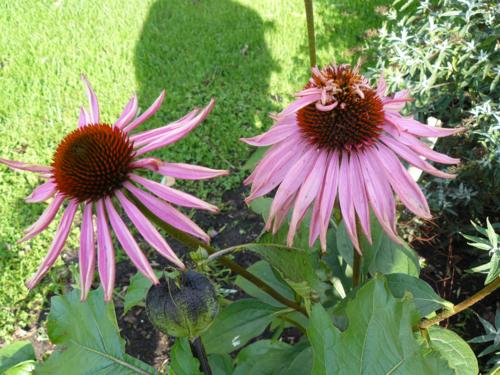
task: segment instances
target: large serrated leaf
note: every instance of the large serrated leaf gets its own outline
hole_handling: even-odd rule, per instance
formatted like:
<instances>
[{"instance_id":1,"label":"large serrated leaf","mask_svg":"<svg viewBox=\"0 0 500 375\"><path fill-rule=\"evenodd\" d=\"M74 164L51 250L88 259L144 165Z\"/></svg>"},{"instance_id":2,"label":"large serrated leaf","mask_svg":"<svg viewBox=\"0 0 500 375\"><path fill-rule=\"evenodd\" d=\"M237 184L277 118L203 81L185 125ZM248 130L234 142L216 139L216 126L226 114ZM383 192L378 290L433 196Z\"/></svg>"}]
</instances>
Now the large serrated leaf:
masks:
<instances>
[{"instance_id":1,"label":"large serrated leaf","mask_svg":"<svg viewBox=\"0 0 500 375\"><path fill-rule=\"evenodd\" d=\"M50 358L36 369L36 374L59 375L70 374L74 375L93 374L105 375L110 374L140 374L144 375L157 373L155 369L140 361L127 355L124 351L124 342L120 337L113 304L104 302L103 291L100 289L89 293L88 299L84 302L80 302L80 292L75 290L62 296L56 296L51 299L51 308L48 318L47 328L50 341L57 345L57 350Z\"/></svg>"},{"instance_id":2,"label":"large serrated leaf","mask_svg":"<svg viewBox=\"0 0 500 375\"><path fill-rule=\"evenodd\" d=\"M229 353L245 345L249 340L263 332L266 327L270 324L279 308L274 307L255 299L242 299L230 304L221 311L207 331L203 333L202 338L207 353Z\"/></svg>"},{"instance_id":3,"label":"large serrated leaf","mask_svg":"<svg viewBox=\"0 0 500 375\"><path fill-rule=\"evenodd\" d=\"M359 289L354 299L347 302L346 315L349 322L347 329L343 333L333 326L331 317L320 304L313 305L308 334L313 350L313 375L344 375L367 374L372 375L401 374L455 374L438 352L426 347L415 339L412 328L418 320L418 314L410 297L395 299L390 292L383 276L378 276Z\"/></svg>"}]
</instances>

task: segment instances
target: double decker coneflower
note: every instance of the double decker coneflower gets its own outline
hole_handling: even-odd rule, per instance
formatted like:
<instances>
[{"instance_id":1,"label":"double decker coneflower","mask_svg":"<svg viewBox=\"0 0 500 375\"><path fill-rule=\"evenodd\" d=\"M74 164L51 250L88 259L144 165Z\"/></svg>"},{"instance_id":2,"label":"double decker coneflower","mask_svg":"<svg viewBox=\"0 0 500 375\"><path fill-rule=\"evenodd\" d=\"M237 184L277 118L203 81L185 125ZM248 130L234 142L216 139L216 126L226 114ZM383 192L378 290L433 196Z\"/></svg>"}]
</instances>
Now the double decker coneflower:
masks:
<instances>
[{"instance_id":1,"label":"double decker coneflower","mask_svg":"<svg viewBox=\"0 0 500 375\"><path fill-rule=\"evenodd\" d=\"M102 123L97 98L87 79L82 76L86 88L90 106L88 111L82 106L77 129L66 135L57 148L51 166L43 166L2 159L0 162L14 169L34 172L47 181L36 188L25 201L34 203L52 199L40 218L25 231L25 235L20 241L29 240L46 229L60 210L64 211L51 246L39 269L27 283L27 287L31 289L40 281L59 256L70 232L77 211L81 208L82 212L79 258L82 301L86 298L94 277L97 244L97 265L106 301L111 300L115 278L115 260L111 231L135 265L146 277L156 284L158 280L148 261L125 224L116 206L120 206L146 242L180 269L185 267L159 232L137 206L131 197L139 201L157 217L177 229L207 242L210 238L197 224L170 204L216 212L218 208L189 194L141 176L137 171L144 169L175 178L197 180L227 175L227 171L180 163L165 162L153 157L142 157L146 153L171 145L187 135L203 121L215 105L213 98L204 109L195 109L179 120L156 129L133 133L136 128L156 113L164 100L164 91L148 109L137 117L138 107L137 97L133 95L115 124Z\"/></svg>"},{"instance_id":2,"label":"double decker coneflower","mask_svg":"<svg viewBox=\"0 0 500 375\"><path fill-rule=\"evenodd\" d=\"M437 152L421 141L421 137L445 137L463 130L430 127L399 113L410 99L407 90L400 91L392 95L386 95L386 84L382 76L374 89L359 72L359 64L352 68L347 64L327 66L321 70L316 67L312 68L312 76L304 89L296 94L298 98L274 118L276 122L270 130L253 138L241 139L248 144L262 147L271 146L250 176L245 180L245 184L251 184L251 193L246 199L247 203L276 189L265 229L275 232L280 228L289 211L293 209L287 241L291 247L297 228L312 205L309 243L311 247L319 236L322 249L326 251L326 234L334 205L338 202L347 233L356 249L360 252L357 223L371 244L370 208L374 213L382 227L391 239L397 242L395 193L406 207L415 214L424 218L431 218L427 200L399 159L433 175L445 178L454 178L452 174L438 170L425 159L445 164L457 164L459 160Z\"/></svg>"}]
</instances>

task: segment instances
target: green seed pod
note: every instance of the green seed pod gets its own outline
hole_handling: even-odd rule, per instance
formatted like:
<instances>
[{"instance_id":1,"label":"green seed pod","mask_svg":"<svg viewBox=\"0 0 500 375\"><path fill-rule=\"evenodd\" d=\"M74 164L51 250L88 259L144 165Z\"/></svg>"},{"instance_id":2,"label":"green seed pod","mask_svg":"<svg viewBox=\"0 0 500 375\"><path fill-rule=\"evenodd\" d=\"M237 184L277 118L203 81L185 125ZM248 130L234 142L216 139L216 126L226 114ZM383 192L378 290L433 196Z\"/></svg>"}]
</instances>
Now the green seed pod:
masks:
<instances>
[{"instance_id":1,"label":"green seed pod","mask_svg":"<svg viewBox=\"0 0 500 375\"><path fill-rule=\"evenodd\" d=\"M171 336L194 338L198 336L207 329L214 319L218 312L218 305L217 298L214 287L206 277L191 270L180 274L179 286L174 279L162 278L159 284L151 287L147 294L146 303L146 308L148 316L153 325L160 331Z\"/></svg>"}]
</instances>

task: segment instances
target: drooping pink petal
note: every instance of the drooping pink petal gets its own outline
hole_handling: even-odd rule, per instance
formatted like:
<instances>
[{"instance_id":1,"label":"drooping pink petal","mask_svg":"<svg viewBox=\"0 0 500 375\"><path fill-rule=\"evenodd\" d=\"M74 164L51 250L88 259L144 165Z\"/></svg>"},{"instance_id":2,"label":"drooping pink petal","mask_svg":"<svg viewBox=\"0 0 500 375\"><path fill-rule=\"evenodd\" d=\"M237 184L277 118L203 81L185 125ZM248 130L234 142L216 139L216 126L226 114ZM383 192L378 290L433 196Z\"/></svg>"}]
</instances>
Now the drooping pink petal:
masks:
<instances>
[{"instance_id":1,"label":"drooping pink petal","mask_svg":"<svg viewBox=\"0 0 500 375\"><path fill-rule=\"evenodd\" d=\"M83 127L91 123L89 114L87 112L84 107L81 107L80 110L78 125L79 128Z\"/></svg>"},{"instance_id":2,"label":"drooping pink petal","mask_svg":"<svg viewBox=\"0 0 500 375\"><path fill-rule=\"evenodd\" d=\"M272 232L274 236L276 234L283 223L295 201L297 194L296 192L290 196L282 206L278 209L274 218L274 222L267 220L265 229L270 230L272 224Z\"/></svg>"},{"instance_id":3,"label":"drooping pink petal","mask_svg":"<svg viewBox=\"0 0 500 375\"><path fill-rule=\"evenodd\" d=\"M279 142L298 132L299 130L296 124L294 122L293 124L283 125L277 125L273 126L270 130L257 136L250 138L240 138L240 140L250 145L262 147L263 146L268 146Z\"/></svg>"},{"instance_id":4,"label":"drooping pink petal","mask_svg":"<svg viewBox=\"0 0 500 375\"><path fill-rule=\"evenodd\" d=\"M279 187L272 203L268 220L273 220L274 217L277 211L287 200L291 195L298 191L304 180L307 175L316 161L319 155L318 151L313 147L309 147L296 163L290 169L281 183Z\"/></svg>"},{"instance_id":5,"label":"drooping pink petal","mask_svg":"<svg viewBox=\"0 0 500 375\"><path fill-rule=\"evenodd\" d=\"M293 243L293 239L298 226L303 218L307 210L320 191L321 185L324 177L327 158L327 152L321 151L317 159L301 187L297 196L290 224L287 240L288 247L291 247Z\"/></svg>"},{"instance_id":6,"label":"drooping pink petal","mask_svg":"<svg viewBox=\"0 0 500 375\"><path fill-rule=\"evenodd\" d=\"M460 161L460 159L450 157L450 156L437 152L430 148L429 146L422 142L416 137L406 132L399 132L395 131L391 128L384 125L384 129L390 134L399 142L404 144L410 147L411 149L425 158L442 164L458 164Z\"/></svg>"},{"instance_id":7,"label":"drooping pink petal","mask_svg":"<svg viewBox=\"0 0 500 375\"><path fill-rule=\"evenodd\" d=\"M118 128L121 129L125 128L134 118L136 116L138 108L138 100L136 95L134 95L127 104L124 108L122 113L118 119L114 124L113 126Z\"/></svg>"},{"instance_id":8,"label":"drooping pink petal","mask_svg":"<svg viewBox=\"0 0 500 375\"><path fill-rule=\"evenodd\" d=\"M310 104L320 100L321 99L321 95L322 94L318 93L317 94L313 94L301 97L290 104L278 115L281 119L282 118L289 115Z\"/></svg>"},{"instance_id":9,"label":"drooping pink petal","mask_svg":"<svg viewBox=\"0 0 500 375\"><path fill-rule=\"evenodd\" d=\"M342 158L340 164L338 188L339 190L339 201L344 225L353 245L361 255L361 250L359 244L356 227L356 221L355 210L352 196L353 192L350 184L351 180L349 166L349 157L348 153L344 151L342 154Z\"/></svg>"},{"instance_id":10,"label":"drooping pink petal","mask_svg":"<svg viewBox=\"0 0 500 375\"><path fill-rule=\"evenodd\" d=\"M161 235L145 216L140 211L133 203L129 201L121 191L117 191L116 196L130 219L137 228L139 232L146 241L162 255L181 269L185 269L185 266Z\"/></svg>"},{"instance_id":11,"label":"drooping pink petal","mask_svg":"<svg viewBox=\"0 0 500 375\"><path fill-rule=\"evenodd\" d=\"M218 170L200 166L182 163L174 163L162 162L161 160L154 158L144 158L131 163L131 168L144 168L160 174L166 176L183 179L196 180L208 179L221 176L225 176L229 174L229 170Z\"/></svg>"},{"instance_id":12,"label":"drooping pink petal","mask_svg":"<svg viewBox=\"0 0 500 375\"><path fill-rule=\"evenodd\" d=\"M110 232L106 216L103 199L101 199L96 202L97 208L97 239L98 251L97 253L98 269L102 286L104 291L104 297L105 301L111 301L112 299L115 280L115 259L113 246Z\"/></svg>"},{"instance_id":13,"label":"drooping pink petal","mask_svg":"<svg viewBox=\"0 0 500 375\"><path fill-rule=\"evenodd\" d=\"M214 99L211 99L210 103L194 118L188 122L189 123L185 126L177 129L167 134L137 150L136 156L139 156L148 152L164 147L168 145L176 142L188 134L206 118L213 108L215 104Z\"/></svg>"},{"instance_id":14,"label":"drooping pink petal","mask_svg":"<svg viewBox=\"0 0 500 375\"><path fill-rule=\"evenodd\" d=\"M399 197L405 206L417 215L426 218L431 218L431 216L427 202L423 194L418 186L398 159L388 148L380 143L377 146L379 151L372 154L377 155L379 161L386 171L386 175L392 187Z\"/></svg>"},{"instance_id":15,"label":"drooping pink petal","mask_svg":"<svg viewBox=\"0 0 500 375\"><path fill-rule=\"evenodd\" d=\"M139 147L148 144L157 139L171 132L184 126L189 123L189 121L196 117L195 116L201 111L197 108L187 114L183 117L177 120L162 127L149 130L134 134L130 136L130 140L134 142L134 147Z\"/></svg>"},{"instance_id":16,"label":"drooping pink petal","mask_svg":"<svg viewBox=\"0 0 500 375\"><path fill-rule=\"evenodd\" d=\"M57 189L56 185L53 181L49 181L40 185L36 188L33 191L29 196L25 198L25 201L29 203L42 202L52 197L56 193Z\"/></svg>"},{"instance_id":17,"label":"drooping pink petal","mask_svg":"<svg viewBox=\"0 0 500 375\"><path fill-rule=\"evenodd\" d=\"M385 135L381 135L379 139L383 142L393 151L408 162L418 168L432 175L444 178L455 178L455 175L443 172L437 169L433 166L419 157L420 156L407 146L397 141L390 137Z\"/></svg>"},{"instance_id":18,"label":"drooping pink petal","mask_svg":"<svg viewBox=\"0 0 500 375\"><path fill-rule=\"evenodd\" d=\"M80 239L79 261L80 273L81 297L82 301L86 300L93 281L95 269L95 246L94 225L92 211L93 204L91 203L85 203L82 217L82 221Z\"/></svg>"},{"instance_id":19,"label":"drooping pink petal","mask_svg":"<svg viewBox=\"0 0 500 375\"><path fill-rule=\"evenodd\" d=\"M304 96L320 94L322 93L322 89L313 87L314 88L311 88L305 89L294 94L296 97L300 97Z\"/></svg>"},{"instance_id":20,"label":"drooping pink petal","mask_svg":"<svg viewBox=\"0 0 500 375\"><path fill-rule=\"evenodd\" d=\"M351 176L350 185L354 207L356 212L362 229L365 234L367 239L370 244L372 243L371 235L370 214L368 204L368 199L366 193L365 185L359 160L356 152L352 152L350 160L350 178Z\"/></svg>"},{"instance_id":21,"label":"drooping pink petal","mask_svg":"<svg viewBox=\"0 0 500 375\"><path fill-rule=\"evenodd\" d=\"M34 288L47 272L57 259L65 243L71 228L71 227L78 205L77 201L71 200L65 210L51 245L50 249L36 273L26 284L29 289Z\"/></svg>"},{"instance_id":22,"label":"drooping pink petal","mask_svg":"<svg viewBox=\"0 0 500 375\"><path fill-rule=\"evenodd\" d=\"M319 219L320 231L319 233L321 246L324 252L326 250L326 236L335 201L337 195L338 187L340 164L340 156L338 152L334 151L330 155L326 172L319 210Z\"/></svg>"},{"instance_id":23,"label":"drooping pink petal","mask_svg":"<svg viewBox=\"0 0 500 375\"><path fill-rule=\"evenodd\" d=\"M51 167L25 163L23 162L9 160L0 158L0 163L8 166L9 168L14 169L29 171L31 172L45 174L51 174L52 170Z\"/></svg>"},{"instance_id":24,"label":"drooping pink petal","mask_svg":"<svg viewBox=\"0 0 500 375\"><path fill-rule=\"evenodd\" d=\"M127 228L125 224L117 212L112 203L110 198L106 196L105 201L106 210L112 227L116 237L129 257L140 272L154 284L158 284L159 282L151 266L139 247L136 241Z\"/></svg>"},{"instance_id":25,"label":"drooping pink petal","mask_svg":"<svg viewBox=\"0 0 500 375\"><path fill-rule=\"evenodd\" d=\"M25 236L21 239L16 242L20 243L26 241L32 238L47 228L53 220L65 199L62 194L57 194L54 199L44 211L37 221L25 230Z\"/></svg>"},{"instance_id":26,"label":"drooping pink petal","mask_svg":"<svg viewBox=\"0 0 500 375\"><path fill-rule=\"evenodd\" d=\"M401 115L389 112L385 112L385 120L394 125L414 135L421 137L444 137L452 135L463 131L465 128L440 128L432 126L425 125L411 118L407 117L402 117Z\"/></svg>"},{"instance_id":27,"label":"drooping pink petal","mask_svg":"<svg viewBox=\"0 0 500 375\"><path fill-rule=\"evenodd\" d=\"M262 160L257 167L256 170L261 168L263 171L257 175L253 182L250 194L245 200L247 203L256 198L264 195L268 193L278 186L283 180L292 167L300 158L305 147L306 147L304 143L298 143L294 149L289 149L285 152L274 162L274 158L272 159L267 157Z\"/></svg>"},{"instance_id":28,"label":"drooping pink petal","mask_svg":"<svg viewBox=\"0 0 500 375\"><path fill-rule=\"evenodd\" d=\"M160 198L161 198L170 203L186 207L195 208L206 210L213 212L219 212L219 209L215 206L208 203L192 195L156 182L147 179L137 175L131 174L129 176L131 180L136 182L142 185Z\"/></svg>"},{"instance_id":29,"label":"drooping pink petal","mask_svg":"<svg viewBox=\"0 0 500 375\"><path fill-rule=\"evenodd\" d=\"M210 237L196 224L183 214L168 204L148 193L147 193L136 187L131 182L125 182L124 187L131 192L134 196L138 198L144 206L156 216L168 224L179 230L187 233L208 243L210 241Z\"/></svg>"},{"instance_id":30,"label":"drooping pink petal","mask_svg":"<svg viewBox=\"0 0 500 375\"><path fill-rule=\"evenodd\" d=\"M378 151L373 151L369 149L358 154L364 177L365 186L369 201L374 213L383 229L394 242L401 243L401 241L398 237L395 228L395 203L393 193L385 175L386 173L382 166L381 167L376 157L373 153Z\"/></svg>"},{"instance_id":31,"label":"drooping pink petal","mask_svg":"<svg viewBox=\"0 0 500 375\"><path fill-rule=\"evenodd\" d=\"M152 116L158 111L162 104L164 100L165 96L165 90L162 90L161 94L160 95L150 107L138 117L134 120L124 127L124 131L129 132L130 132L138 126L140 125Z\"/></svg>"},{"instance_id":32,"label":"drooping pink petal","mask_svg":"<svg viewBox=\"0 0 500 375\"><path fill-rule=\"evenodd\" d=\"M99 124L100 122L99 109L98 101L94 91L93 91L92 87L84 74L83 76L82 74L81 78L85 85L90 107L89 118L90 123L95 124Z\"/></svg>"}]
</instances>

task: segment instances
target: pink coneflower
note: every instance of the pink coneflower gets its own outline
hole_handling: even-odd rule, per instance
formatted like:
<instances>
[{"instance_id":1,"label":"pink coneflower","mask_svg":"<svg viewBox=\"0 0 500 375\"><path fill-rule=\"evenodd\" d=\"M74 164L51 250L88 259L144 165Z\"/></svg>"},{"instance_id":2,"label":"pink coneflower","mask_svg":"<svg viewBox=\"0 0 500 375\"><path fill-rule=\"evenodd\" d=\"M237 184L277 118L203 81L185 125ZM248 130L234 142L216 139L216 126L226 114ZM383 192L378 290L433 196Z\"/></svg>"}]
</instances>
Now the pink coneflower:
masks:
<instances>
[{"instance_id":1,"label":"pink coneflower","mask_svg":"<svg viewBox=\"0 0 500 375\"><path fill-rule=\"evenodd\" d=\"M385 80L380 77L376 89L371 88L368 82L359 72L359 65L353 69L348 65L330 65L321 70L316 67L312 69L313 76L303 90L295 94L298 98L277 116L275 125L265 133L242 141L255 146L271 146L245 183L252 184L250 194L245 201L251 201L270 192L278 186L265 227L276 232L283 222L288 212L293 208L288 235L288 246L292 245L296 229L312 204L312 211L309 242L311 247L319 235L322 249L326 251L326 233L334 205L338 202L347 231L356 249L360 251L356 221L371 243L370 220L370 207L387 234L395 241L400 242L397 236L394 192L407 208L417 215L426 218L431 217L425 197L401 162L400 158L430 174L446 178L455 177L439 170L423 159L427 159L445 164L457 164L459 160L434 151L418 139L422 137L445 137L463 129L443 129L427 126L409 117L404 117L399 113L409 99L406 89L387 97Z\"/></svg>"},{"instance_id":2,"label":"pink coneflower","mask_svg":"<svg viewBox=\"0 0 500 375\"><path fill-rule=\"evenodd\" d=\"M214 107L214 99L202 110L196 109L177 121L160 128L133 134L131 132L158 111L164 99L164 91L146 111L136 118L138 107L137 97L133 96L126 106L118 120L112 125L101 122L97 98L86 78L82 77L86 86L90 107L88 111L82 107L77 129L68 134L60 143L54 155L51 166L42 166L1 159L0 162L12 168L34 172L47 181L36 188L25 201L32 203L54 198L38 220L25 231L25 236L20 241L29 240L47 228L61 208L65 205L61 220L49 251L35 275L26 284L30 290L40 281L59 256L69 234L77 209L82 208L82 219L79 257L82 300L86 298L94 277L96 241L98 270L107 301L112 298L115 276L114 252L109 223L118 241L139 270L154 283L158 281L149 263L118 212L117 205L121 207L147 243L179 268L184 268L183 264L157 230L131 200L131 195L165 222L208 243L209 237L200 227L170 204L216 212L218 208L191 195L137 175L138 169L147 169L165 176L192 180L205 179L228 174L226 171L179 163L168 163L152 157L140 158L146 153L172 144L184 137L205 119Z\"/></svg>"}]
</instances>

